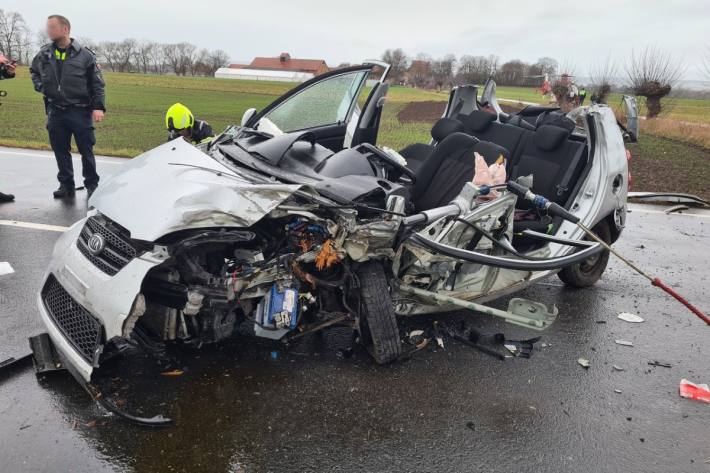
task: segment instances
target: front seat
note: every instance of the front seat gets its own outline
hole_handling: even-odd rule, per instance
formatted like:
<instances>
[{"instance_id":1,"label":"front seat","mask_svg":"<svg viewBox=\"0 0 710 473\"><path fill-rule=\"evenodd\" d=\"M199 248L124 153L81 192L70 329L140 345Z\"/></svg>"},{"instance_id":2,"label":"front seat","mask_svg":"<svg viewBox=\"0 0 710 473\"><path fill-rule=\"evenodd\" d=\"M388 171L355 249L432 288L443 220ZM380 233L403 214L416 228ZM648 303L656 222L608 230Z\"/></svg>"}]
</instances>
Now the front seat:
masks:
<instances>
[{"instance_id":1,"label":"front seat","mask_svg":"<svg viewBox=\"0 0 710 473\"><path fill-rule=\"evenodd\" d=\"M407 161L407 166L416 173L420 169L424 163L429 158L436 146L431 144L419 143L415 143L407 146L399 152ZM463 123L455 119L445 117L438 120L434 125L431 131L431 135L433 139L437 144L442 142L447 137L455 133L464 131L464 127Z\"/></svg>"},{"instance_id":2,"label":"front seat","mask_svg":"<svg viewBox=\"0 0 710 473\"><path fill-rule=\"evenodd\" d=\"M437 145L429 156L416 173L417 179L412 192L414 206L417 211L422 211L442 206L451 202L461 191L465 183L472 181L475 171L474 151L480 153L489 164L495 161L501 154L507 155L507 150L493 143L480 141L469 135L458 132L450 135Z\"/></svg>"}]
</instances>

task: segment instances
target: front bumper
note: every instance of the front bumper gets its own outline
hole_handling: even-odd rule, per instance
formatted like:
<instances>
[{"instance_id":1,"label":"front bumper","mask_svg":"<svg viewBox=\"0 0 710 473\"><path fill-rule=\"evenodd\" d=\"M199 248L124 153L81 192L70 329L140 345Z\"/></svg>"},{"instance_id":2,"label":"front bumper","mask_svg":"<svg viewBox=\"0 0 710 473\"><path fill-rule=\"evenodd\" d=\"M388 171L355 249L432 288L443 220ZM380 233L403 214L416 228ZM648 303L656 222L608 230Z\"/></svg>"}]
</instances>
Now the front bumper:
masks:
<instances>
[{"instance_id":1,"label":"front bumper","mask_svg":"<svg viewBox=\"0 0 710 473\"><path fill-rule=\"evenodd\" d=\"M69 305L74 310L83 309L100 324L102 342L123 336L123 325L130 312L136 297L139 293L143 279L148 271L165 260L167 256L161 251L145 253L133 259L115 275L111 276L102 271L81 253L76 243L86 219L82 219L74 224L56 243L51 261L42 284L43 289L53 277L61 289L64 303ZM68 369L89 382L93 370L97 365L98 356L88 357L77 348L80 343L67 337L67 326L62 327L50 313L40 292L37 301L40 317L62 360Z\"/></svg>"}]
</instances>

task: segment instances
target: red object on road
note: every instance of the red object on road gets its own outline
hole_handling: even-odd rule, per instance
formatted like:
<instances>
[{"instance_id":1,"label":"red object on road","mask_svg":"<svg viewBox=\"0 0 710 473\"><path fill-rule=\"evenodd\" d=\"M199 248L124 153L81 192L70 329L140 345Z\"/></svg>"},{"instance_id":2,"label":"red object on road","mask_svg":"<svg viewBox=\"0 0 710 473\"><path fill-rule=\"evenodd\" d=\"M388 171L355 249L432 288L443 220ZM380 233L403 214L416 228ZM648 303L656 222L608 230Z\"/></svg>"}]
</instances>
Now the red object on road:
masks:
<instances>
[{"instance_id":1,"label":"red object on road","mask_svg":"<svg viewBox=\"0 0 710 473\"><path fill-rule=\"evenodd\" d=\"M707 384L702 384L698 385L683 378L680 383L679 389L681 397L693 400L710 404L710 390Z\"/></svg>"},{"instance_id":2,"label":"red object on road","mask_svg":"<svg viewBox=\"0 0 710 473\"><path fill-rule=\"evenodd\" d=\"M687 307L687 308L708 325L710 325L710 318L696 307L693 305L671 288L663 283L659 278L653 278L652 281L652 285L657 286L680 302Z\"/></svg>"}]
</instances>

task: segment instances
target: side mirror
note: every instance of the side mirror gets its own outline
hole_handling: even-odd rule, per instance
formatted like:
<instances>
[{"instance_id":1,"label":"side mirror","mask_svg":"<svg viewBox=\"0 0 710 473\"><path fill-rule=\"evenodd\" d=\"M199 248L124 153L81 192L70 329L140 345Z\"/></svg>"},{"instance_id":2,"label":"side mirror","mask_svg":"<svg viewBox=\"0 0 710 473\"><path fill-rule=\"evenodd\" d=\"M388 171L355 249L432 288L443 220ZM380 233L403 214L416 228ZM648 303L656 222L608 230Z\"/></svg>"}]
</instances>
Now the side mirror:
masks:
<instances>
[{"instance_id":1,"label":"side mirror","mask_svg":"<svg viewBox=\"0 0 710 473\"><path fill-rule=\"evenodd\" d=\"M241 120L241 126L246 126L246 125L257 112L258 111L254 108L248 108L244 113Z\"/></svg>"}]
</instances>

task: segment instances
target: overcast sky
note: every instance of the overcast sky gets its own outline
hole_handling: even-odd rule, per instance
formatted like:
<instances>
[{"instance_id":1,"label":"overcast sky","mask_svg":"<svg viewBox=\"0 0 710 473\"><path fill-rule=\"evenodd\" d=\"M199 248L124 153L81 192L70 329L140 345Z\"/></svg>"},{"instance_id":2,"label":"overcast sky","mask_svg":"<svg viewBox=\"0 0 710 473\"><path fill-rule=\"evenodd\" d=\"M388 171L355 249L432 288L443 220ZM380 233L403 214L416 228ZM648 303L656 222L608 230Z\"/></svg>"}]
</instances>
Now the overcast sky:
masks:
<instances>
[{"instance_id":1,"label":"overcast sky","mask_svg":"<svg viewBox=\"0 0 710 473\"><path fill-rule=\"evenodd\" d=\"M371 1L303 0L252 0L248 2L220 0L63 0L2 0L2 8L21 13L34 31L41 28L48 13L59 13L69 17L73 25L73 36L104 40L118 40L129 37L167 42L187 41L208 49L223 48L236 61L250 60L255 56L275 56L286 50L294 57L324 59L331 65L377 57L388 47L402 47L409 56L423 51L434 56L446 54L497 54L503 62L514 58L532 62L542 56L552 56L562 64L573 64L577 76L586 76L591 65L603 61L609 54L622 64L632 50L654 44L687 62L686 79L700 79L703 52L710 46L710 3L706 0L602 0L582 1L428 0Z\"/></svg>"}]
</instances>

